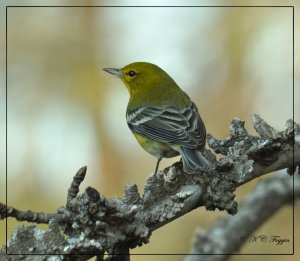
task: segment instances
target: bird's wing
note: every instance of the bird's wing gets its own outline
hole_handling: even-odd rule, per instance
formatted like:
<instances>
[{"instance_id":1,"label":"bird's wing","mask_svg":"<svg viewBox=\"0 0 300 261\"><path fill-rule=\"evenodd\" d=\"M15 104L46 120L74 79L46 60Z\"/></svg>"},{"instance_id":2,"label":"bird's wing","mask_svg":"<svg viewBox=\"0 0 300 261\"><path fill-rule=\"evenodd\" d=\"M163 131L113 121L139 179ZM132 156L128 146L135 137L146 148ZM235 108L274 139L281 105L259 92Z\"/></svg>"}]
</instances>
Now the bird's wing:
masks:
<instances>
[{"instance_id":1,"label":"bird's wing","mask_svg":"<svg viewBox=\"0 0 300 261\"><path fill-rule=\"evenodd\" d=\"M205 127L200 117L196 106L191 102L189 106L179 110L171 106L162 106L158 107L154 106L148 106L132 111L127 112L126 116L128 125L131 130L156 141L172 144L178 144L189 148L196 149L196 148L203 149L205 144L205 140L206 134Z\"/></svg>"}]
</instances>

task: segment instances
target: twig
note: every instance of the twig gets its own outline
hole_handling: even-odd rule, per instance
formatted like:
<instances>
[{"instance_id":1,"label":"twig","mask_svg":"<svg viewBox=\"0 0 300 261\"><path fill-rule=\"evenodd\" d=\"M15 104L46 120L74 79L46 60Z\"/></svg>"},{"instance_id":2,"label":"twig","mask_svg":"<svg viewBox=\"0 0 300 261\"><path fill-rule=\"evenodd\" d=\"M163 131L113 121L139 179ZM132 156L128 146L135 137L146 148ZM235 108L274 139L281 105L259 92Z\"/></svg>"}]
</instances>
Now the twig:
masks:
<instances>
[{"instance_id":1,"label":"twig","mask_svg":"<svg viewBox=\"0 0 300 261\"><path fill-rule=\"evenodd\" d=\"M84 180L86 173L87 167L85 166L81 168L80 168L74 177L70 187L68 190L67 201L67 206L71 199L77 198L76 197L79 191L79 187L83 180Z\"/></svg>"},{"instance_id":2,"label":"twig","mask_svg":"<svg viewBox=\"0 0 300 261\"><path fill-rule=\"evenodd\" d=\"M51 219L55 217L60 219L61 220L65 219L66 218L60 217L59 218L57 213L53 213L35 212L30 210L24 211L19 210L11 206L7 206L4 204L0 202L0 220L4 219L8 217L13 217L17 219L15 220L22 221L26 221L36 223L41 223L48 224ZM68 191L67 202L67 206L71 199L77 198L76 197L79 191L79 187L81 183L84 179L86 174L87 166L80 168L74 177L70 187Z\"/></svg>"},{"instance_id":3,"label":"twig","mask_svg":"<svg viewBox=\"0 0 300 261\"><path fill-rule=\"evenodd\" d=\"M34 212L32 211L28 210L26 211L22 211L10 206L6 206L6 205L0 202L0 220L9 217L14 217L16 220L21 221L26 221L36 223L49 223L50 220L58 214L55 213Z\"/></svg>"}]
</instances>

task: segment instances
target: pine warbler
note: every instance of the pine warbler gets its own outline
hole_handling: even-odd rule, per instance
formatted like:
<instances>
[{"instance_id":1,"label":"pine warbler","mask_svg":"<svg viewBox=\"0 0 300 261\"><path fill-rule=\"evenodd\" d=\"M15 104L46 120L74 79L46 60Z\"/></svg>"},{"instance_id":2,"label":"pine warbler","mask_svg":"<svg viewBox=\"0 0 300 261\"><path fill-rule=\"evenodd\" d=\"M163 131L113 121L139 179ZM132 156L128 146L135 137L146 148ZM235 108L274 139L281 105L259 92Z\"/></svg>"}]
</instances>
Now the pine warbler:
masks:
<instances>
[{"instance_id":1,"label":"pine warbler","mask_svg":"<svg viewBox=\"0 0 300 261\"><path fill-rule=\"evenodd\" d=\"M103 70L120 78L126 86L130 94L130 99L127 107L126 116L127 124L140 145L149 153L153 155L157 158L155 173L157 173L158 167L160 162L163 157L170 158L180 154L182 157L184 171L190 174L200 171L210 171L212 167L211 163L202 155L206 140L206 129L195 105L188 96L165 71L153 64L144 62L137 62L127 65L121 69L111 68L104 68Z\"/></svg>"}]
</instances>

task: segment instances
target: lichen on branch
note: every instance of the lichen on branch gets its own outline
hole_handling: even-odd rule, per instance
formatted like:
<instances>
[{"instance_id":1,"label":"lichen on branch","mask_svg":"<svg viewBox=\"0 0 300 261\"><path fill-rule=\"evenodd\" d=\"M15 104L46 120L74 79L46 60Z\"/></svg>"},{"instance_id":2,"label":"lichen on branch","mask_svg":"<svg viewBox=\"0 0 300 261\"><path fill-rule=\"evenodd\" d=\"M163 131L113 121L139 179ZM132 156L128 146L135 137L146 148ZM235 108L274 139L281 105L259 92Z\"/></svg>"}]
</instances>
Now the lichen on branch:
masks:
<instances>
[{"instance_id":1,"label":"lichen on branch","mask_svg":"<svg viewBox=\"0 0 300 261\"><path fill-rule=\"evenodd\" d=\"M15 230L12 237L2 252L26 254L43 254L53 255L59 253L62 260L69 260L65 254L72 255L72 260L86 260L92 256L98 255L98 260L102 260L104 253L108 253L110 260L129 260L129 249L148 243L152 232L168 223L197 208L203 206L208 210L222 209L233 215L238 212L238 205L235 200L235 193L236 188L262 175L276 170L288 168L291 174L300 164L300 145L295 142L295 136L300 135L300 126L289 119L285 130L280 132L271 127L256 114L252 119L254 127L259 136L251 136L244 127L244 122L236 118L232 120L230 128L231 135L226 140L219 140L208 134L208 145L213 151L205 150L205 156L214 164L215 168L212 172L208 173L201 172L191 175L184 173L181 162L176 163L160 172L149 177L146 182L144 192L140 194L136 185L132 184L125 187L125 194L123 198L106 198L93 188L89 187L80 195L78 195L79 187L86 174L86 167L81 168L76 174L68 191L66 206L58 209L57 213L51 213L43 215L36 215L32 219L32 212L11 211L11 207L0 204L0 218L5 218L9 216L24 220L24 214L28 213L28 221L37 223L42 222L49 223L49 230L45 232L32 225L26 228L21 226ZM223 154L221 158L217 161L215 153Z\"/></svg>"}]
</instances>

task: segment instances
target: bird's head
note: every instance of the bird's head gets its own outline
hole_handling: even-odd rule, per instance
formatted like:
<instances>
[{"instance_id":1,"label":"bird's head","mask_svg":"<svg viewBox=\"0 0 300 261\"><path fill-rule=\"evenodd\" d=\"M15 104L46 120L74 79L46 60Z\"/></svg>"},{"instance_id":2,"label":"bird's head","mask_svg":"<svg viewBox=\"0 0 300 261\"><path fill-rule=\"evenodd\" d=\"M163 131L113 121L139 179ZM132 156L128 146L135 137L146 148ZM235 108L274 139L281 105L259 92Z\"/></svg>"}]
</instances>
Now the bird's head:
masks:
<instances>
[{"instance_id":1,"label":"bird's head","mask_svg":"<svg viewBox=\"0 0 300 261\"><path fill-rule=\"evenodd\" d=\"M118 77L123 81L131 95L141 91L156 91L164 89L165 87L169 87L176 84L172 78L163 70L159 67L153 64L145 62L137 62L127 65L121 69L113 68L104 68L103 70L114 75Z\"/></svg>"}]
</instances>

